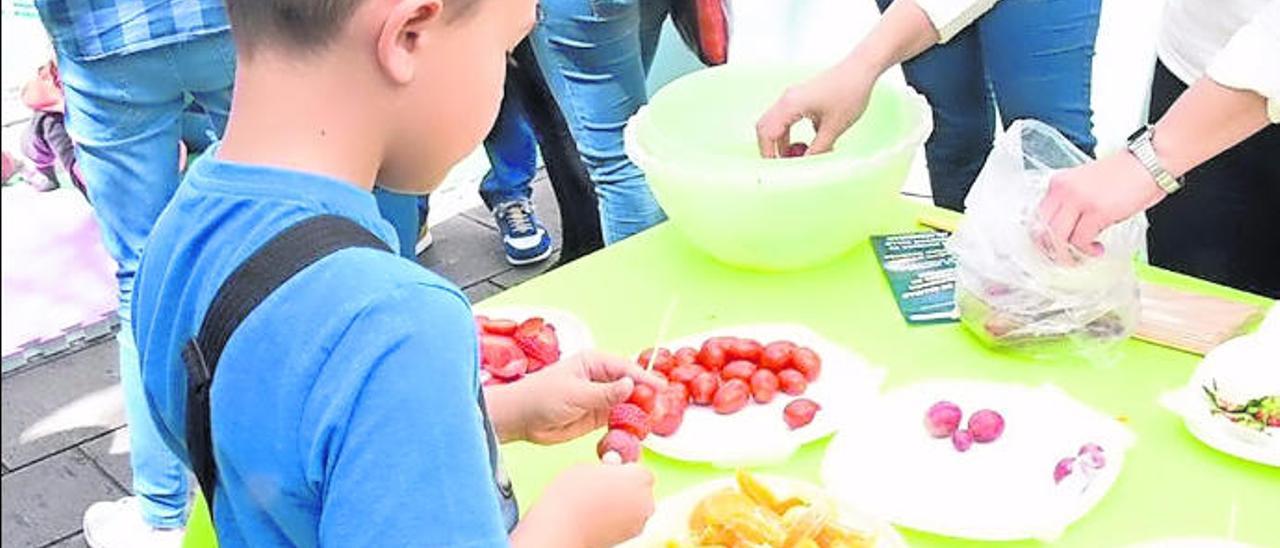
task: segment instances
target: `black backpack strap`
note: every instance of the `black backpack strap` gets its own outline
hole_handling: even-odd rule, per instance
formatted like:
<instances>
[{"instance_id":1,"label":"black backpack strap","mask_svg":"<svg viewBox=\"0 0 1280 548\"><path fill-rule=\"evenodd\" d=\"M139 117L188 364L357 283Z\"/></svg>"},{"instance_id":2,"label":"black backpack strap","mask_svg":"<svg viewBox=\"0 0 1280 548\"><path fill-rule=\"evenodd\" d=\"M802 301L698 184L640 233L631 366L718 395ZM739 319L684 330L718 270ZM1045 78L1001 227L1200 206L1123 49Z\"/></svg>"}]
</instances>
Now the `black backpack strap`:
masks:
<instances>
[{"instance_id":1,"label":"black backpack strap","mask_svg":"<svg viewBox=\"0 0 1280 548\"><path fill-rule=\"evenodd\" d=\"M357 247L391 251L386 243L360 225L346 218L333 215L322 215L303 220L281 232L256 251L224 281L206 313L197 338L189 341L183 349L182 357L188 371L188 384L186 414L186 440L192 466L211 513L217 472L212 450L210 415L210 390L221 353L235 330L254 309L272 293L295 275L321 259L343 249Z\"/></svg>"}]
</instances>

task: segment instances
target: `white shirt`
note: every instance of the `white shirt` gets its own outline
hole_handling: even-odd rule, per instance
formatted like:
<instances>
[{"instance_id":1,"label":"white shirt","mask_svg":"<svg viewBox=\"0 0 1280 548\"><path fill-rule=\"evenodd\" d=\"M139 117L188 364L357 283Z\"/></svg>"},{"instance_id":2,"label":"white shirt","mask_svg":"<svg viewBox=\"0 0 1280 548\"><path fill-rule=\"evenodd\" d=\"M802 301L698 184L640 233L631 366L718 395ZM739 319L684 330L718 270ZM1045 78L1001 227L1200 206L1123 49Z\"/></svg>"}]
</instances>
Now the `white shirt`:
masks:
<instances>
[{"instance_id":1,"label":"white shirt","mask_svg":"<svg viewBox=\"0 0 1280 548\"><path fill-rule=\"evenodd\" d=\"M1157 45L1158 56L1174 75L1189 85L1206 75L1219 84L1235 89L1253 91L1268 99L1268 115L1273 123L1280 123L1280 0L1168 0Z\"/></svg>"},{"instance_id":2,"label":"white shirt","mask_svg":"<svg viewBox=\"0 0 1280 548\"><path fill-rule=\"evenodd\" d=\"M1257 92L1268 100L1268 115L1273 123L1280 123L1280 0L1167 0L1163 22L1157 45L1158 56L1172 73L1188 85L1206 74L1219 84L1232 88ZM999 0L916 0L939 34L941 43L947 42L993 6Z\"/></svg>"}]
</instances>

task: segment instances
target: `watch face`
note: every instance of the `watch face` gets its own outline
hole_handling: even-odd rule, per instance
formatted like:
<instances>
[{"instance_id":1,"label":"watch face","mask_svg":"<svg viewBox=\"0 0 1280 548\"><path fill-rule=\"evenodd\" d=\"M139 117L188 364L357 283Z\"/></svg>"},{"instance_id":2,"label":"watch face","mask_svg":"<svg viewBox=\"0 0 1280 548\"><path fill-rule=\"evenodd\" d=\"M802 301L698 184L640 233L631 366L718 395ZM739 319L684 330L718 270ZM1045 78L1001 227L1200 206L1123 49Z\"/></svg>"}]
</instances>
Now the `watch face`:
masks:
<instances>
[{"instance_id":1,"label":"watch face","mask_svg":"<svg viewBox=\"0 0 1280 548\"><path fill-rule=\"evenodd\" d=\"M1149 130L1149 126L1144 125L1131 134L1126 140L1127 142L1132 143Z\"/></svg>"}]
</instances>

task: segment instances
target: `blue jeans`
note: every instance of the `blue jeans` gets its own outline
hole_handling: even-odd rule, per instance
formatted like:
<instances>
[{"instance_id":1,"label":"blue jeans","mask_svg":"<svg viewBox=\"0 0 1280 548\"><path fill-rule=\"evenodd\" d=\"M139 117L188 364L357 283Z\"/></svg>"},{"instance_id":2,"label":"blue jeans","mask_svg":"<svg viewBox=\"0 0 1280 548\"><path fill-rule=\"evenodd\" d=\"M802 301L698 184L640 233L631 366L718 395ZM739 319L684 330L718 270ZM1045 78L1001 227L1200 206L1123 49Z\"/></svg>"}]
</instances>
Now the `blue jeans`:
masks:
<instances>
[{"instance_id":1,"label":"blue jeans","mask_svg":"<svg viewBox=\"0 0 1280 548\"><path fill-rule=\"evenodd\" d=\"M131 296L142 247L154 223L179 185L178 144L183 128L184 94L192 96L209 118L209 124L220 132L226 126L235 67L234 47L228 32L149 50L90 61L59 58L59 67L65 91L67 129L77 147L78 162L103 233L105 248L118 264L121 330L118 336L121 378L132 449L133 490L139 499L144 519L156 527L176 527L185 524L188 489L186 466L164 445L150 413L141 383L137 351L131 328Z\"/></svg>"},{"instance_id":2,"label":"blue jeans","mask_svg":"<svg viewBox=\"0 0 1280 548\"><path fill-rule=\"evenodd\" d=\"M946 44L938 45L902 65L907 81L927 98L933 113L935 129L926 144L926 155L935 205L962 212L964 200L992 147L996 108L1005 126L1020 118L1035 118L1053 126L1084 152L1092 154L1097 140L1092 136L1091 70L1102 0L1003 0ZM892 0L876 0L883 11Z\"/></svg>"},{"instance_id":3,"label":"blue jeans","mask_svg":"<svg viewBox=\"0 0 1280 548\"><path fill-rule=\"evenodd\" d=\"M599 200L603 234L606 244L612 244L663 221L666 217L652 194L641 170L627 158L623 143L623 130L629 119L648 100L645 82L670 5L669 0L542 0L543 17L530 37L547 83L561 108L585 165L595 184Z\"/></svg>"},{"instance_id":4,"label":"blue jeans","mask_svg":"<svg viewBox=\"0 0 1280 548\"><path fill-rule=\"evenodd\" d=\"M508 93L503 98L495 124L483 142L491 167L482 180L479 191L485 206L490 209L508 201L531 198L532 192L531 184L537 170L537 145L533 130L517 98ZM401 238L400 249L402 255L413 259L417 234L421 223L425 223L429 209L429 196L418 197L415 215L410 216L400 202L406 199L391 192L375 192L383 217L393 224ZM406 244L405 234L412 234Z\"/></svg>"}]
</instances>

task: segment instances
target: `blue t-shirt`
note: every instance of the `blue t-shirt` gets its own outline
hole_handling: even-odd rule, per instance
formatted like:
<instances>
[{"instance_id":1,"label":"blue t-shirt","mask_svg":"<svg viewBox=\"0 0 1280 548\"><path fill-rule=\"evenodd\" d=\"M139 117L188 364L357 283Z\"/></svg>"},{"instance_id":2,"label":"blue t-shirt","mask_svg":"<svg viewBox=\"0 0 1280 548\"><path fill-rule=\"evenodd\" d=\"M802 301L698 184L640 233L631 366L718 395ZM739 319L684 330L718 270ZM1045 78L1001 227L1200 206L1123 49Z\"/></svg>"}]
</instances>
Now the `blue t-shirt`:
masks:
<instances>
[{"instance_id":1,"label":"blue t-shirt","mask_svg":"<svg viewBox=\"0 0 1280 548\"><path fill-rule=\"evenodd\" d=\"M219 476L213 516L221 546L487 546L508 544L499 490L494 481L479 394L477 337L467 300L452 284L404 258L376 249L346 249L322 259L286 282L258 306L235 331L221 356L211 394L211 425ZM393 227L380 218L373 196L353 185L322 176L216 160L217 148L196 163L154 228L138 272L133 315L145 388L153 415L167 444L186 460L185 427L186 377L180 349L197 331L216 292L232 271L272 237L299 221L320 214L336 214L352 219L397 248Z\"/></svg>"}]
</instances>

